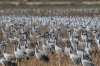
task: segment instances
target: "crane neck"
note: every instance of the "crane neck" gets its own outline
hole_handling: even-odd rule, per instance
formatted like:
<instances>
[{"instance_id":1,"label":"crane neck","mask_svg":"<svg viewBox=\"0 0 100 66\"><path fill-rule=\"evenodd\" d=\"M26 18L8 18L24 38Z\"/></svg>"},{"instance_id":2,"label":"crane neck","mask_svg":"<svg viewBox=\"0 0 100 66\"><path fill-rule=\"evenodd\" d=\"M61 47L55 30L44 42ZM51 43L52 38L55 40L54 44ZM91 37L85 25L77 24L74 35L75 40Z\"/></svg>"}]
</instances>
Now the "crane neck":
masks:
<instances>
[{"instance_id":1,"label":"crane neck","mask_svg":"<svg viewBox=\"0 0 100 66\"><path fill-rule=\"evenodd\" d=\"M21 49L21 42L19 41L17 48Z\"/></svg>"},{"instance_id":2,"label":"crane neck","mask_svg":"<svg viewBox=\"0 0 100 66\"><path fill-rule=\"evenodd\" d=\"M27 48L28 48L28 44L26 39L24 42L24 47Z\"/></svg>"},{"instance_id":3,"label":"crane neck","mask_svg":"<svg viewBox=\"0 0 100 66\"><path fill-rule=\"evenodd\" d=\"M16 44L14 44L14 51L17 51L16 46Z\"/></svg>"},{"instance_id":4,"label":"crane neck","mask_svg":"<svg viewBox=\"0 0 100 66\"><path fill-rule=\"evenodd\" d=\"M69 55L72 54L72 50L70 46L69 51Z\"/></svg>"},{"instance_id":5,"label":"crane neck","mask_svg":"<svg viewBox=\"0 0 100 66\"><path fill-rule=\"evenodd\" d=\"M6 46L4 46L3 49L3 53L6 53Z\"/></svg>"},{"instance_id":6,"label":"crane neck","mask_svg":"<svg viewBox=\"0 0 100 66\"><path fill-rule=\"evenodd\" d=\"M39 53L38 52L38 48L36 44L35 50L35 54Z\"/></svg>"}]
</instances>

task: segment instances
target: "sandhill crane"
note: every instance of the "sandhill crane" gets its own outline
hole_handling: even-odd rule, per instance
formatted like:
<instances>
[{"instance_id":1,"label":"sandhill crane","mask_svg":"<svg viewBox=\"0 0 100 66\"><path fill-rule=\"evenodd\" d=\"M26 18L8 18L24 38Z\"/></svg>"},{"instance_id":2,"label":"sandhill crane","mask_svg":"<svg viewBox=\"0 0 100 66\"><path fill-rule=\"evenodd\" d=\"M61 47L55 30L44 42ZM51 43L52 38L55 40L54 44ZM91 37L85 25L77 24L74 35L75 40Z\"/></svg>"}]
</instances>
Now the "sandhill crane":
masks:
<instances>
[{"instance_id":1,"label":"sandhill crane","mask_svg":"<svg viewBox=\"0 0 100 66\"><path fill-rule=\"evenodd\" d=\"M8 36L9 36L7 31L5 31L2 27L3 38L4 40L8 40Z\"/></svg>"},{"instance_id":2,"label":"sandhill crane","mask_svg":"<svg viewBox=\"0 0 100 66\"><path fill-rule=\"evenodd\" d=\"M59 66L61 65L60 62L60 55L63 55L64 51L64 49L58 46L57 45L57 39L55 37L56 42L55 47L55 52L56 52L58 56L59 62L58 61Z\"/></svg>"},{"instance_id":3,"label":"sandhill crane","mask_svg":"<svg viewBox=\"0 0 100 66\"><path fill-rule=\"evenodd\" d=\"M4 45L3 50L3 54L5 59L11 61L15 61L15 56L12 54L10 54L6 53L6 45Z\"/></svg>"},{"instance_id":4,"label":"sandhill crane","mask_svg":"<svg viewBox=\"0 0 100 66\"><path fill-rule=\"evenodd\" d=\"M68 56L71 54L69 53L73 51L69 50L72 48L70 40L67 40L66 45L64 49L65 54Z\"/></svg>"},{"instance_id":5,"label":"sandhill crane","mask_svg":"<svg viewBox=\"0 0 100 66\"><path fill-rule=\"evenodd\" d=\"M36 45L35 50L35 55L37 59L42 60L46 62L50 61L49 60L49 58L43 53L39 52L37 48L39 47Z\"/></svg>"},{"instance_id":6,"label":"sandhill crane","mask_svg":"<svg viewBox=\"0 0 100 66\"><path fill-rule=\"evenodd\" d=\"M79 48L76 52L78 56L82 58L83 55L84 59L86 59L92 61L92 60L90 56L87 52L84 52L86 51L81 49L80 51Z\"/></svg>"},{"instance_id":7,"label":"sandhill crane","mask_svg":"<svg viewBox=\"0 0 100 66\"><path fill-rule=\"evenodd\" d=\"M67 56L71 55L70 54L70 48L67 47L66 46L64 51Z\"/></svg>"},{"instance_id":8,"label":"sandhill crane","mask_svg":"<svg viewBox=\"0 0 100 66\"><path fill-rule=\"evenodd\" d=\"M30 56L34 56L35 51L34 50L34 49L28 47L27 40L24 40L24 43L25 51L28 57Z\"/></svg>"},{"instance_id":9,"label":"sandhill crane","mask_svg":"<svg viewBox=\"0 0 100 66\"><path fill-rule=\"evenodd\" d=\"M51 53L51 48L48 43L48 40L45 38L43 38L42 45L43 52L47 54Z\"/></svg>"},{"instance_id":10,"label":"sandhill crane","mask_svg":"<svg viewBox=\"0 0 100 66\"><path fill-rule=\"evenodd\" d=\"M60 46L55 45L55 51L58 55L62 55L64 51L64 49L59 47Z\"/></svg>"},{"instance_id":11,"label":"sandhill crane","mask_svg":"<svg viewBox=\"0 0 100 66\"><path fill-rule=\"evenodd\" d=\"M91 62L87 60L83 60L82 58L81 62L82 60L82 65L85 66L97 66Z\"/></svg>"},{"instance_id":12,"label":"sandhill crane","mask_svg":"<svg viewBox=\"0 0 100 66\"><path fill-rule=\"evenodd\" d=\"M15 62L15 57L13 58L14 55L10 54L5 53L6 49L5 45L6 46L7 45L3 43L1 44L0 45L1 53L0 60L0 64L4 65L4 66L10 62L13 63L11 62ZM11 57L9 56L11 55ZM7 55L8 55L8 56L7 57ZM11 65L11 64L10 63L10 65ZM9 65L8 64L8 66L9 66Z\"/></svg>"},{"instance_id":13,"label":"sandhill crane","mask_svg":"<svg viewBox=\"0 0 100 66\"><path fill-rule=\"evenodd\" d=\"M5 53L6 49L6 45L4 44L2 44L2 51L3 49L2 53L3 53L0 59L0 64L4 65L5 66L17 66L16 62L15 61L16 59L14 55L12 54Z\"/></svg>"},{"instance_id":14,"label":"sandhill crane","mask_svg":"<svg viewBox=\"0 0 100 66\"><path fill-rule=\"evenodd\" d=\"M92 43L88 42L89 38L87 34L86 33L85 45L85 50L89 55L93 54L93 50L91 46L91 44Z\"/></svg>"},{"instance_id":15,"label":"sandhill crane","mask_svg":"<svg viewBox=\"0 0 100 66\"><path fill-rule=\"evenodd\" d=\"M73 63L77 65L81 63L81 57L78 56L77 54L73 53L73 51L72 52L70 51L70 54L69 55L71 60L73 61ZM71 49L70 49L71 50Z\"/></svg>"},{"instance_id":16,"label":"sandhill crane","mask_svg":"<svg viewBox=\"0 0 100 66\"><path fill-rule=\"evenodd\" d=\"M50 49L50 50L52 53L52 55L55 49L55 43L56 45L55 40L47 40L46 42Z\"/></svg>"},{"instance_id":17,"label":"sandhill crane","mask_svg":"<svg viewBox=\"0 0 100 66\"><path fill-rule=\"evenodd\" d=\"M3 64L1 65L5 66L6 62L6 59L3 57L1 57L0 60L0 64Z\"/></svg>"},{"instance_id":18,"label":"sandhill crane","mask_svg":"<svg viewBox=\"0 0 100 66\"><path fill-rule=\"evenodd\" d=\"M82 65L85 66L97 66L90 61L83 58L85 57L83 55L81 58ZM84 55L84 53L82 54Z\"/></svg>"},{"instance_id":19,"label":"sandhill crane","mask_svg":"<svg viewBox=\"0 0 100 66\"><path fill-rule=\"evenodd\" d=\"M26 53L22 51L20 45L18 47L17 44L14 44L14 54L17 60L19 66L19 64L23 58L24 60L26 56Z\"/></svg>"},{"instance_id":20,"label":"sandhill crane","mask_svg":"<svg viewBox=\"0 0 100 66\"><path fill-rule=\"evenodd\" d=\"M2 64L4 66L16 66L18 65L14 62L13 61L7 60L3 57L1 57L0 60L0 64Z\"/></svg>"},{"instance_id":21,"label":"sandhill crane","mask_svg":"<svg viewBox=\"0 0 100 66\"><path fill-rule=\"evenodd\" d=\"M94 54L93 53L93 50L90 45L91 45L89 42L87 45L86 43L85 51L90 55Z\"/></svg>"},{"instance_id":22,"label":"sandhill crane","mask_svg":"<svg viewBox=\"0 0 100 66\"><path fill-rule=\"evenodd\" d=\"M78 46L79 48L79 40L77 38L73 38L72 42L71 40L71 45L75 51L77 48Z\"/></svg>"}]
</instances>

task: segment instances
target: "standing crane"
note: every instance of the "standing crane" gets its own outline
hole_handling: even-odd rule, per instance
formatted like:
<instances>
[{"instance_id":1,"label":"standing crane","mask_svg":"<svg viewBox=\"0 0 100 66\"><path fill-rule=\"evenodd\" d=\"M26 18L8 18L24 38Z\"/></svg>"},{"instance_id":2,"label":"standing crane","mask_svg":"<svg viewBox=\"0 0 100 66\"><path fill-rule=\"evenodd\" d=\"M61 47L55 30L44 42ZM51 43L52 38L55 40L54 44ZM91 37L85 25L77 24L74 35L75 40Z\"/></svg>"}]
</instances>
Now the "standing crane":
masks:
<instances>
[{"instance_id":1,"label":"standing crane","mask_svg":"<svg viewBox=\"0 0 100 66\"><path fill-rule=\"evenodd\" d=\"M58 61L59 66L61 66L60 61L60 55L63 55L64 51L64 49L58 46L57 45L57 40L56 38L55 50L56 54L57 53L59 59L59 63Z\"/></svg>"},{"instance_id":2,"label":"standing crane","mask_svg":"<svg viewBox=\"0 0 100 66\"><path fill-rule=\"evenodd\" d=\"M12 54L10 54L6 53L6 45L4 45L3 50L3 54L5 59L11 61L15 61L15 56Z\"/></svg>"},{"instance_id":3,"label":"standing crane","mask_svg":"<svg viewBox=\"0 0 100 66\"><path fill-rule=\"evenodd\" d=\"M70 55L69 53L70 58L74 63L76 66L79 66L77 65L81 63L81 57L80 57L72 51L71 52L71 47L70 50Z\"/></svg>"},{"instance_id":4,"label":"standing crane","mask_svg":"<svg viewBox=\"0 0 100 66\"><path fill-rule=\"evenodd\" d=\"M34 56L35 52L34 49L28 47L27 40L28 39L24 40L24 44L26 55L29 56L27 57Z\"/></svg>"},{"instance_id":5,"label":"standing crane","mask_svg":"<svg viewBox=\"0 0 100 66\"><path fill-rule=\"evenodd\" d=\"M90 61L83 58L85 57L83 55L81 58L82 65L85 66L97 66ZM82 54L84 55L84 53Z\"/></svg>"},{"instance_id":6,"label":"standing crane","mask_svg":"<svg viewBox=\"0 0 100 66\"><path fill-rule=\"evenodd\" d=\"M49 61L49 59L45 54L38 51L38 46L36 44L35 51L35 55L37 59L47 62Z\"/></svg>"},{"instance_id":7,"label":"standing crane","mask_svg":"<svg viewBox=\"0 0 100 66\"><path fill-rule=\"evenodd\" d=\"M20 66L21 60L26 58L26 54L27 53L23 52L23 50L21 50L20 43L18 47L17 45L16 42L14 45L14 54L17 60L18 64L18 66Z\"/></svg>"}]
</instances>

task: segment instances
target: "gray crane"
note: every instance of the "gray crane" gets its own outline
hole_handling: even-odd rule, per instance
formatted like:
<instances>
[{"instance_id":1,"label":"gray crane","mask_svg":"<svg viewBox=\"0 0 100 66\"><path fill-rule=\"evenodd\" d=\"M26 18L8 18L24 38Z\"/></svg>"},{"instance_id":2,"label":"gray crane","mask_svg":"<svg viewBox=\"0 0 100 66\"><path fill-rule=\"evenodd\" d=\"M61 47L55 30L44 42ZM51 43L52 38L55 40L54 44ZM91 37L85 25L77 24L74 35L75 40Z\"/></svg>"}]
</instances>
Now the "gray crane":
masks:
<instances>
[{"instance_id":1,"label":"gray crane","mask_svg":"<svg viewBox=\"0 0 100 66\"><path fill-rule=\"evenodd\" d=\"M45 54L38 51L38 46L36 44L35 51L35 55L37 59L47 62L49 62L49 60L48 56L45 55Z\"/></svg>"},{"instance_id":2,"label":"gray crane","mask_svg":"<svg viewBox=\"0 0 100 66\"><path fill-rule=\"evenodd\" d=\"M30 56L34 56L35 52L33 48L29 48L27 42L27 40L28 39L24 40L25 51L27 56L30 57Z\"/></svg>"},{"instance_id":3,"label":"gray crane","mask_svg":"<svg viewBox=\"0 0 100 66\"><path fill-rule=\"evenodd\" d=\"M0 64L2 64L4 66L17 66L17 63L9 60L7 60L3 57L1 57L0 60Z\"/></svg>"},{"instance_id":4,"label":"gray crane","mask_svg":"<svg viewBox=\"0 0 100 66\"><path fill-rule=\"evenodd\" d=\"M70 58L74 63L76 66L81 63L81 57L80 57L72 51L71 52L71 47L70 49L70 55L69 53Z\"/></svg>"},{"instance_id":5,"label":"gray crane","mask_svg":"<svg viewBox=\"0 0 100 66\"><path fill-rule=\"evenodd\" d=\"M86 59L84 59L84 55L81 59L82 65L85 66L97 66L94 64L90 61Z\"/></svg>"},{"instance_id":6,"label":"gray crane","mask_svg":"<svg viewBox=\"0 0 100 66\"><path fill-rule=\"evenodd\" d=\"M16 57L15 59L14 55L6 53L5 52L6 48L5 47L6 45L5 44L1 44L2 50L1 56L2 55L0 58L0 64L2 64L4 66L17 66L17 65L15 61Z\"/></svg>"},{"instance_id":7,"label":"gray crane","mask_svg":"<svg viewBox=\"0 0 100 66\"><path fill-rule=\"evenodd\" d=\"M60 63L60 55L63 55L64 51L64 49L58 46L57 45L57 40L56 38L55 50L56 54L57 53L59 60L58 64L60 65L58 66L62 65Z\"/></svg>"},{"instance_id":8,"label":"gray crane","mask_svg":"<svg viewBox=\"0 0 100 66\"><path fill-rule=\"evenodd\" d=\"M81 62L82 60L82 65L85 66L96 66L96 65L92 63L92 62L88 60L82 59Z\"/></svg>"},{"instance_id":9,"label":"gray crane","mask_svg":"<svg viewBox=\"0 0 100 66\"><path fill-rule=\"evenodd\" d=\"M90 56L86 51L85 53L85 50L80 49L82 50L77 50L76 52L79 57L82 57L83 55L84 59L90 60L88 61L92 61L92 60Z\"/></svg>"},{"instance_id":10,"label":"gray crane","mask_svg":"<svg viewBox=\"0 0 100 66\"><path fill-rule=\"evenodd\" d=\"M10 54L6 53L6 45L4 43L3 48L3 55L5 59L11 61L15 61L16 59L14 55L12 54Z\"/></svg>"},{"instance_id":11,"label":"gray crane","mask_svg":"<svg viewBox=\"0 0 100 66\"><path fill-rule=\"evenodd\" d=\"M42 42L42 48L44 53L49 54L51 53L51 48L48 43L45 42L48 41L45 37L44 40Z\"/></svg>"},{"instance_id":12,"label":"gray crane","mask_svg":"<svg viewBox=\"0 0 100 66\"><path fill-rule=\"evenodd\" d=\"M21 62L21 60L26 58L26 53L22 51L20 45L18 47L15 43L14 46L14 54L17 60L18 64L18 66L19 66L19 65Z\"/></svg>"}]
</instances>

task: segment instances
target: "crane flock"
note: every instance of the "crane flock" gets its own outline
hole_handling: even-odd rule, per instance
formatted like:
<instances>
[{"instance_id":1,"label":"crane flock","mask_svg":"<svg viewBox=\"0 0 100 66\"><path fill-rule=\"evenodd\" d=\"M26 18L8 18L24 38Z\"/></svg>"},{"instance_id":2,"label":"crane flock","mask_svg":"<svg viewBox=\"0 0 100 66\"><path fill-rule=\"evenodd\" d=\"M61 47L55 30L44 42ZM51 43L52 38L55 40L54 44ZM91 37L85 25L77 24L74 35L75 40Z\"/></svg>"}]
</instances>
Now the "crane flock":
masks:
<instances>
[{"instance_id":1,"label":"crane flock","mask_svg":"<svg viewBox=\"0 0 100 66\"><path fill-rule=\"evenodd\" d=\"M23 61L27 63L29 61L35 62L37 60L33 59L32 61L32 57L34 57L38 60L42 61L46 63L50 63L50 58L53 58L48 56L52 55L56 55L59 60L58 62L56 61L58 65L56 66L62 66L60 62L61 62L62 57L65 55L72 61L75 66L99 66L93 62L92 54L93 55L98 52L99 57L100 55L99 56L100 50L100 20L98 16L92 17L84 16L86 17L74 16L69 16L63 17L57 16L53 17L50 16L46 17L32 16L28 17L24 16L3 16L1 17L0 18L0 29L3 36L2 37L1 43L0 46L1 51L0 58L0 64L6 66L21 66L21 64ZM12 52L10 54L7 49L8 48L9 48L9 46L12 50ZM65 63L67 63L67 58L66 61ZM100 60L96 60L99 61L100 61Z\"/></svg>"}]
</instances>

